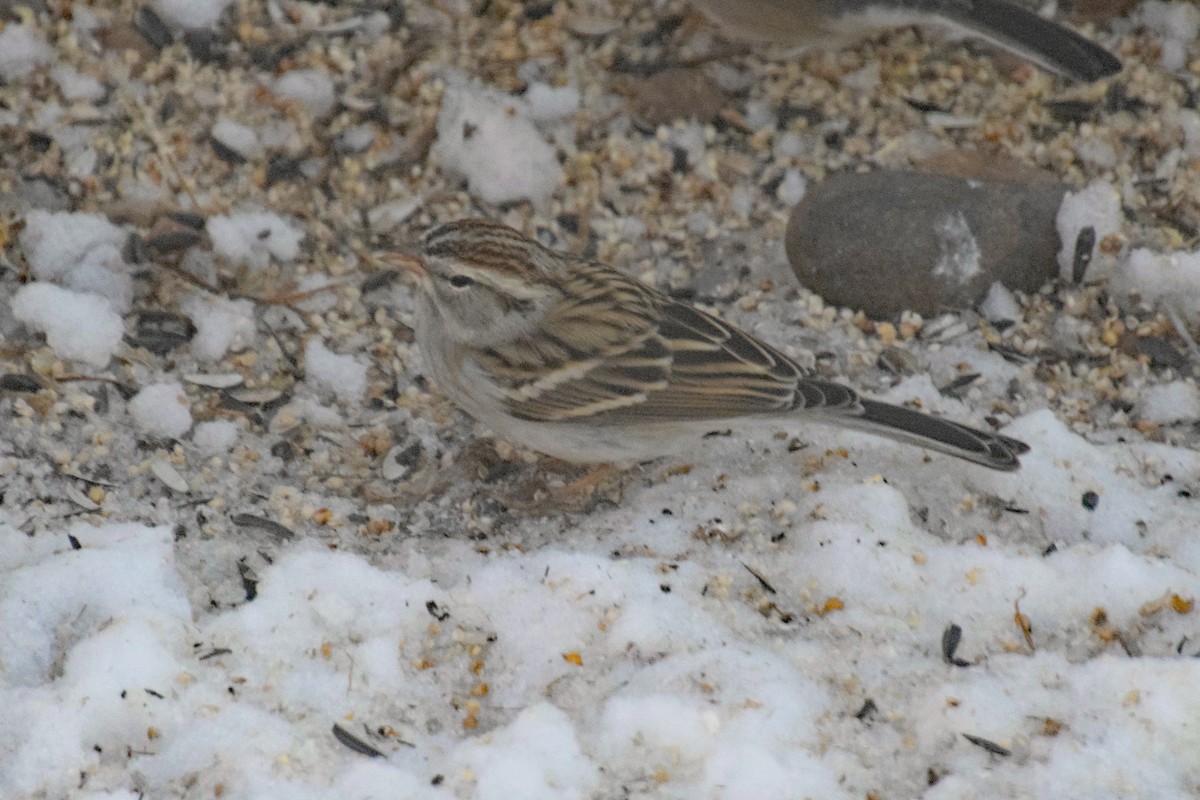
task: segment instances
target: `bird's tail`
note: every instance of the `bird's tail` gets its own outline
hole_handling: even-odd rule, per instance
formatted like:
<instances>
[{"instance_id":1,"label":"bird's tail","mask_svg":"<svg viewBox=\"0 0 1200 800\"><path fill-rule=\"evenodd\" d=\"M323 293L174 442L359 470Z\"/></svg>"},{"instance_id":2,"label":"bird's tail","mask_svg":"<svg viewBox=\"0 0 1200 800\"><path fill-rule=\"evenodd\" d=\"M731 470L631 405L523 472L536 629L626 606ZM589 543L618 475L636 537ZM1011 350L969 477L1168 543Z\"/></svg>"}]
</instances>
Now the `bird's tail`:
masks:
<instances>
[{"instance_id":1,"label":"bird's tail","mask_svg":"<svg viewBox=\"0 0 1200 800\"><path fill-rule=\"evenodd\" d=\"M1066 27L1041 17L1035 13L1007 0L903 0L899 5L906 5L915 11L937 15L978 36L1016 53L1050 71L1078 81L1090 82L1118 73L1122 68L1121 61L1104 48Z\"/></svg>"},{"instance_id":2,"label":"bird's tail","mask_svg":"<svg viewBox=\"0 0 1200 800\"><path fill-rule=\"evenodd\" d=\"M867 399L861 399L862 415L837 415L835 424L860 430L937 451L1001 471L1014 471L1020 467L1019 456L1029 451L1029 446L1017 439L973 428L947 420L898 406Z\"/></svg>"}]
</instances>

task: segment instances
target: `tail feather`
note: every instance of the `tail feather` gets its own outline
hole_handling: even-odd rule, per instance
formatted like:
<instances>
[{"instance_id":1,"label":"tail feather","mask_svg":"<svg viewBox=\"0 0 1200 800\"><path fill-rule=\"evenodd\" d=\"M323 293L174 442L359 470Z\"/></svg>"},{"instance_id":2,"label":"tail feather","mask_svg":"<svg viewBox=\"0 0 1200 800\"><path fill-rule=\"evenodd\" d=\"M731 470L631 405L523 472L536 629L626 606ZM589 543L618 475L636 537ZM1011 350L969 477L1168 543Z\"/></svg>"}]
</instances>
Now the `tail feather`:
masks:
<instances>
[{"instance_id":1,"label":"tail feather","mask_svg":"<svg viewBox=\"0 0 1200 800\"><path fill-rule=\"evenodd\" d=\"M1017 439L973 428L948 420L898 406L862 398L861 405L863 413L857 416L837 415L836 423L903 442L923 447L973 462L996 470L1013 471L1020 467L1019 456L1029 451L1029 446Z\"/></svg>"},{"instance_id":2,"label":"tail feather","mask_svg":"<svg viewBox=\"0 0 1200 800\"><path fill-rule=\"evenodd\" d=\"M937 15L1022 56L1050 71L1079 81L1090 82L1116 74L1122 69L1121 61L1107 50L1069 28L1043 18L1029 10L1006 0L907 0L916 8Z\"/></svg>"}]
</instances>

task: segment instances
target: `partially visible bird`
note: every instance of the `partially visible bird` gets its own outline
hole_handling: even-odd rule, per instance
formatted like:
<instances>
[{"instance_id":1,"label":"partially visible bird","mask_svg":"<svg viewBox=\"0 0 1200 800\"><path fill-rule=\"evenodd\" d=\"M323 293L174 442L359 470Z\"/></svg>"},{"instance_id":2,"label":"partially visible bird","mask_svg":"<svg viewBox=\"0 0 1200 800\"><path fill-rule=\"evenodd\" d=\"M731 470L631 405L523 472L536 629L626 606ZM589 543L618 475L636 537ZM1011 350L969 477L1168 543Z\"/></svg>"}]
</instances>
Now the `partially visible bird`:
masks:
<instances>
[{"instance_id":1,"label":"partially visible bird","mask_svg":"<svg viewBox=\"0 0 1200 800\"><path fill-rule=\"evenodd\" d=\"M1003 47L1049 71L1079 81L1090 82L1116 74L1123 66L1112 53L1081 35L1008 0L691 0L693 4L716 22L732 38L797 46L840 46L862 38L879 29L918 24L931 24L954 28Z\"/></svg>"}]
</instances>

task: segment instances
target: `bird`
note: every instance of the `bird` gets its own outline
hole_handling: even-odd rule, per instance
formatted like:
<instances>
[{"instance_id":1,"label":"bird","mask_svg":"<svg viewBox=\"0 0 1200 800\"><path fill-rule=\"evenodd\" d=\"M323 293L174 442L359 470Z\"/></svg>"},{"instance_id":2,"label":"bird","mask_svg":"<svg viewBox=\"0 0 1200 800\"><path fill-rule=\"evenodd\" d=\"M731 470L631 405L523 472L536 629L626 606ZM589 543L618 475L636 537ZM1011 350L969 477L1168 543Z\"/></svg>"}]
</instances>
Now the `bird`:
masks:
<instances>
[{"instance_id":1,"label":"bird","mask_svg":"<svg viewBox=\"0 0 1200 800\"><path fill-rule=\"evenodd\" d=\"M1092 82L1121 72L1121 61L1107 50L1070 29L1007 0L691 0L694 5L734 39L794 46L839 46L861 39L882 28L932 24L959 30L1005 48L1051 72L1077 81Z\"/></svg>"},{"instance_id":2,"label":"bird","mask_svg":"<svg viewBox=\"0 0 1200 800\"><path fill-rule=\"evenodd\" d=\"M684 451L708 432L758 422L810 421L865 431L953 456L996 470L1013 471L1029 447L1020 440L861 396L852 387L821 378L774 347L707 312L599 262L548 248L510 227L484 218L466 218L436 226L422 237L413 252L387 248L376 257L410 276L414 286L414 335L428 371L444 396L501 437L564 461L583 464L633 464Z\"/></svg>"}]
</instances>

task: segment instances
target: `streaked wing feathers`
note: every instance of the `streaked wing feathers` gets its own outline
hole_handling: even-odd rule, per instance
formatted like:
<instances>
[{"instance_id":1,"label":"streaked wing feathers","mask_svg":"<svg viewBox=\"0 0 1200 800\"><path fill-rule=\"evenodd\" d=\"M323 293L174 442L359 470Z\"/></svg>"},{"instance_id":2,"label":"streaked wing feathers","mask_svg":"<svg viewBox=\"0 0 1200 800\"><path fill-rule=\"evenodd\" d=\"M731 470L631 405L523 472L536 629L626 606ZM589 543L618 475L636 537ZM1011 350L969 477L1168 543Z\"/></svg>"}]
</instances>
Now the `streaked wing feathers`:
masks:
<instances>
[{"instance_id":1,"label":"streaked wing feathers","mask_svg":"<svg viewBox=\"0 0 1200 800\"><path fill-rule=\"evenodd\" d=\"M808 377L802 368L777 350L699 310L670 299L607 269L595 269L578 272L564 293L569 299L550 311L534 335L490 348L479 360L479 367L490 373L503 392L508 411L519 419L597 424L643 423L713 420L807 408L855 413L859 399L849 387Z\"/></svg>"}]
</instances>

